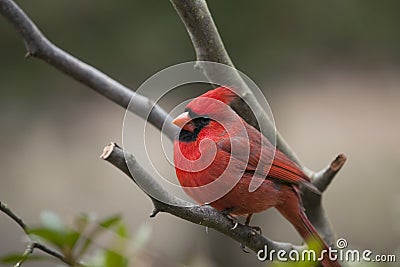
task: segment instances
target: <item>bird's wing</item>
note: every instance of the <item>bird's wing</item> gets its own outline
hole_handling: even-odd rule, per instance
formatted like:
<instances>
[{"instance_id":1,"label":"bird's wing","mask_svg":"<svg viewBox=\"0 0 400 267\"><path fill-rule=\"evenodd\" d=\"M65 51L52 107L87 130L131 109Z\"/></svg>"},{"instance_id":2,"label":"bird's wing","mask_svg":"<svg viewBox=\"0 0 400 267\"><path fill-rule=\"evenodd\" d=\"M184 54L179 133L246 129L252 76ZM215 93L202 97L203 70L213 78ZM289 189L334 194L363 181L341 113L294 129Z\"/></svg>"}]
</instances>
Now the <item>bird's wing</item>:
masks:
<instances>
[{"instance_id":1,"label":"bird's wing","mask_svg":"<svg viewBox=\"0 0 400 267\"><path fill-rule=\"evenodd\" d=\"M218 141L217 144L220 149L229 153L235 158L244 164L246 164L246 171L260 174L268 179L272 179L287 183L296 184L302 184L314 192L320 194L319 190L312 184L308 176L299 168L297 164L290 160L285 154L278 150L263 136L258 136L256 137L249 133L249 139L243 137L237 136L230 138L225 138Z\"/></svg>"}]
</instances>

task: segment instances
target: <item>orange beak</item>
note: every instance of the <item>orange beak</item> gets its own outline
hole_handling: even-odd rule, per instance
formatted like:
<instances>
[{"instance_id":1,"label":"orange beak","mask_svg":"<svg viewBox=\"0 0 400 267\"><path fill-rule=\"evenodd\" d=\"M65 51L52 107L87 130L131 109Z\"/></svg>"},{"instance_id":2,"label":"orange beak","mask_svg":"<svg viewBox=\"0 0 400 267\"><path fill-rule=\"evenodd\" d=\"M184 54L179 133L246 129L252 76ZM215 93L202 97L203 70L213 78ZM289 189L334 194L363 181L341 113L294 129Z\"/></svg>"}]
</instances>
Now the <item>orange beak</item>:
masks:
<instances>
[{"instance_id":1,"label":"orange beak","mask_svg":"<svg viewBox=\"0 0 400 267\"><path fill-rule=\"evenodd\" d=\"M173 123L182 129L192 132L194 131L195 127L190 117L188 112L184 112L178 116L173 120Z\"/></svg>"}]
</instances>

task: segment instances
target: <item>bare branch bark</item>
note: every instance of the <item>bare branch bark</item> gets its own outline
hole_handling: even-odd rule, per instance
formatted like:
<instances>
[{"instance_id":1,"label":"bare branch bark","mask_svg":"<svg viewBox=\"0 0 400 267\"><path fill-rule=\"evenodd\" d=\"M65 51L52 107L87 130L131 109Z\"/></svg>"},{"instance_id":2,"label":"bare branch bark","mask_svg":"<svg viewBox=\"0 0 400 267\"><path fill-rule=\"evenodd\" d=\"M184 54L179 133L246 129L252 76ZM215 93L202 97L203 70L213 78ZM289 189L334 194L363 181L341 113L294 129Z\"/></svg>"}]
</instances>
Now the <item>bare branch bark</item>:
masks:
<instances>
[{"instance_id":1,"label":"bare branch bark","mask_svg":"<svg viewBox=\"0 0 400 267\"><path fill-rule=\"evenodd\" d=\"M346 162L346 158L344 154L340 154L335 158L329 166L319 172L315 173L312 178L313 178L313 184L322 192L324 192L332 181L333 179L343 166Z\"/></svg>"},{"instance_id":2,"label":"bare branch bark","mask_svg":"<svg viewBox=\"0 0 400 267\"><path fill-rule=\"evenodd\" d=\"M306 190L303 190L303 204L305 208L307 216L314 226L319 232L322 236L328 245L333 246L336 236L331 225L327 215L322 205L322 196L314 194ZM330 183L343 166L346 160L346 158L342 153L335 158L329 166L319 172L315 173L313 177L313 184L322 192L324 192Z\"/></svg>"},{"instance_id":3,"label":"bare branch bark","mask_svg":"<svg viewBox=\"0 0 400 267\"><path fill-rule=\"evenodd\" d=\"M8 216L21 227L24 232L26 233L27 229L26 225L21 218L16 215L12 210L8 208L8 206L4 203L0 201L0 210Z\"/></svg>"},{"instance_id":4,"label":"bare branch bark","mask_svg":"<svg viewBox=\"0 0 400 267\"><path fill-rule=\"evenodd\" d=\"M125 152L125 157L122 149L114 143L112 143L104 148L101 158L109 162L119 169L128 176L137 184L147 183L151 180L158 194L167 198L168 202L177 204L176 206L167 204L156 199L153 194L148 194L154 205L155 209L151 215L152 218L159 212L166 212L190 222L214 229L245 245L256 253L260 250L267 246L269 250L273 249L277 251L282 250L288 252L294 249L301 251L304 247L281 242L274 241L263 236L250 227L239 224L234 228L235 224L232 220L210 206L205 205L203 206L194 205L171 195L162 188L148 172L142 168L133 155ZM131 173L128 168L128 165L134 168L134 177Z\"/></svg>"}]
</instances>

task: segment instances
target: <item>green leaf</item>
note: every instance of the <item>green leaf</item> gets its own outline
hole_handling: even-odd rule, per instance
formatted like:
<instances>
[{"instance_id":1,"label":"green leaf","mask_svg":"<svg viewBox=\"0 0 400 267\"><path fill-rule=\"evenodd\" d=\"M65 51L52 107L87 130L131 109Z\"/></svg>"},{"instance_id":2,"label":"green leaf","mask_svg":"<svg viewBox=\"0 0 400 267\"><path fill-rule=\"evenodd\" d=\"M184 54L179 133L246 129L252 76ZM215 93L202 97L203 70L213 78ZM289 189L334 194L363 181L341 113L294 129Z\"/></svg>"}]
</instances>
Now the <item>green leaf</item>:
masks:
<instances>
[{"instance_id":1,"label":"green leaf","mask_svg":"<svg viewBox=\"0 0 400 267\"><path fill-rule=\"evenodd\" d=\"M129 234L128 230L126 226L122 224L120 224L116 230L116 233L121 237L125 238L129 238Z\"/></svg>"},{"instance_id":2,"label":"green leaf","mask_svg":"<svg viewBox=\"0 0 400 267\"><path fill-rule=\"evenodd\" d=\"M124 257L121 255L113 251L109 250L108 249L105 253L105 266L108 267L124 267L128 266L128 260Z\"/></svg>"},{"instance_id":3,"label":"green leaf","mask_svg":"<svg viewBox=\"0 0 400 267\"><path fill-rule=\"evenodd\" d=\"M80 233L74 230L67 229L63 223L58 215L52 212L46 211L41 213L41 217L44 227L40 227L27 230L29 234L38 237L43 240L49 243L54 245L63 250L67 249L72 250L76 244L80 237Z\"/></svg>"},{"instance_id":4,"label":"green leaf","mask_svg":"<svg viewBox=\"0 0 400 267\"><path fill-rule=\"evenodd\" d=\"M18 262L25 257L21 254L9 254L0 258L0 262L7 264L14 264ZM40 255L31 255L26 258L25 261L29 261L40 260L48 259L48 257Z\"/></svg>"},{"instance_id":5,"label":"green leaf","mask_svg":"<svg viewBox=\"0 0 400 267\"><path fill-rule=\"evenodd\" d=\"M28 230L28 234L31 235L38 237L60 248L62 248L65 241L65 237L66 235L65 231L59 231L48 228L34 228Z\"/></svg>"},{"instance_id":6,"label":"green leaf","mask_svg":"<svg viewBox=\"0 0 400 267\"><path fill-rule=\"evenodd\" d=\"M99 222L99 225L102 227L107 229L113 226L121 221L121 216L119 215L116 215L109 217Z\"/></svg>"},{"instance_id":7,"label":"green leaf","mask_svg":"<svg viewBox=\"0 0 400 267\"><path fill-rule=\"evenodd\" d=\"M29 229L28 231L29 235L33 237L33 239L38 238L43 241L53 245L63 251L69 251L73 250L73 249L80 237L80 233L76 232L77 231L60 232L47 228L35 228L33 229Z\"/></svg>"},{"instance_id":8,"label":"green leaf","mask_svg":"<svg viewBox=\"0 0 400 267\"><path fill-rule=\"evenodd\" d=\"M69 248L73 249L80 237L80 233L79 233L75 231L68 231L65 236L64 245L65 246L69 247Z\"/></svg>"}]
</instances>

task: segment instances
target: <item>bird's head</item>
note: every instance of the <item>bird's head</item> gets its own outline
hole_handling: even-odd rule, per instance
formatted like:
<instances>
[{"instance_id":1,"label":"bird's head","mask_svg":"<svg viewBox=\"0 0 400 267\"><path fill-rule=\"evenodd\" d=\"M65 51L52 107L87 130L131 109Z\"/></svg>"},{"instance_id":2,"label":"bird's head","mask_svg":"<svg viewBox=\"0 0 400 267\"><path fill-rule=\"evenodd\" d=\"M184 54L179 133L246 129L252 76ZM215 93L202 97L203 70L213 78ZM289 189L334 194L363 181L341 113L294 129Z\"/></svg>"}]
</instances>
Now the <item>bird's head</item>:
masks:
<instances>
[{"instance_id":1,"label":"bird's head","mask_svg":"<svg viewBox=\"0 0 400 267\"><path fill-rule=\"evenodd\" d=\"M238 93L236 93L240 90L234 90L230 88L225 86L226 87L219 87L215 89L209 91L200 96L214 99L222 102L227 105L232 109L243 119L249 124L258 130L260 129L257 119L252 109Z\"/></svg>"},{"instance_id":2,"label":"bird's head","mask_svg":"<svg viewBox=\"0 0 400 267\"><path fill-rule=\"evenodd\" d=\"M185 111L173 120L174 124L181 128L179 139L182 141L194 141L200 132L205 128L222 127L226 128L232 120L236 120L240 119L236 113L233 110L229 104L239 97L231 90L224 87L219 87L219 88L209 91L202 95L194 99L186 106Z\"/></svg>"},{"instance_id":3,"label":"bird's head","mask_svg":"<svg viewBox=\"0 0 400 267\"><path fill-rule=\"evenodd\" d=\"M227 87L218 87L217 89L211 90L192 100L185 108L185 112L175 118L176 119L172 122L182 129L179 137L185 136L187 140L195 140L199 132L206 127L211 127L218 122L223 124L228 122L229 119L237 119L237 116L233 116L232 111L238 115L248 123L258 130L260 129L256 118L253 112L247 103L236 93L231 89Z\"/></svg>"}]
</instances>

